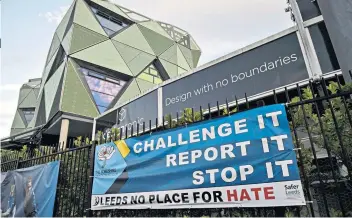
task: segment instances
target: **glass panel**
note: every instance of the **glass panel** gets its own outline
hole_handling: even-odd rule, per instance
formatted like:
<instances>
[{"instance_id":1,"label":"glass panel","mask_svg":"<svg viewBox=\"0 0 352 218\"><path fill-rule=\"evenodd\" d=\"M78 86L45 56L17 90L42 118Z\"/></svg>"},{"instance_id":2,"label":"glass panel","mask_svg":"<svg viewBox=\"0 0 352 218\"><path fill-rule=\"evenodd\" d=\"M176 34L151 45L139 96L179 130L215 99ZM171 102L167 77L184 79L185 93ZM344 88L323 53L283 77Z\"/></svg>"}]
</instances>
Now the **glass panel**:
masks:
<instances>
[{"instance_id":1,"label":"glass panel","mask_svg":"<svg viewBox=\"0 0 352 218\"><path fill-rule=\"evenodd\" d=\"M121 90L126 83L127 82L122 80L116 79L108 78L104 75L88 69L83 68L79 68L81 72L85 75L86 82L90 89L96 104L98 107L100 112L105 110L110 104L114 98Z\"/></svg>"},{"instance_id":2,"label":"glass panel","mask_svg":"<svg viewBox=\"0 0 352 218\"><path fill-rule=\"evenodd\" d=\"M153 76L150 75L145 73L142 73L139 77L139 78L150 82L153 83Z\"/></svg>"},{"instance_id":3,"label":"glass panel","mask_svg":"<svg viewBox=\"0 0 352 218\"><path fill-rule=\"evenodd\" d=\"M108 35L111 35L116 32L129 25L125 23L117 17L114 17L119 15L112 16L108 13L107 13L100 11L93 7L91 7L93 12L95 13L97 19L105 31Z\"/></svg>"},{"instance_id":4,"label":"glass panel","mask_svg":"<svg viewBox=\"0 0 352 218\"><path fill-rule=\"evenodd\" d=\"M154 69L150 68L150 74L154 75L155 76L159 77L158 72Z\"/></svg>"},{"instance_id":5,"label":"glass panel","mask_svg":"<svg viewBox=\"0 0 352 218\"><path fill-rule=\"evenodd\" d=\"M23 112L26 120L28 124L29 123L31 123L29 122L33 119L34 115L34 109L30 108L26 109L22 109Z\"/></svg>"},{"instance_id":6,"label":"glass panel","mask_svg":"<svg viewBox=\"0 0 352 218\"><path fill-rule=\"evenodd\" d=\"M98 106L99 112L101 113L105 112L107 108L106 107Z\"/></svg>"},{"instance_id":7,"label":"glass panel","mask_svg":"<svg viewBox=\"0 0 352 218\"><path fill-rule=\"evenodd\" d=\"M92 94L97 105L99 106L108 107L112 100L113 100L114 96L109 95L97 92L92 91Z\"/></svg>"},{"instance_id":8,"label":"glass panel","mask_svg":"<svg viewBox=\"0 0 352 218\"><path fill-rule=\"evenodd\" d=\"M154 84L158 84L162 83L162 80L160 78L154 77Z\"/></svg>"}]
</instances>

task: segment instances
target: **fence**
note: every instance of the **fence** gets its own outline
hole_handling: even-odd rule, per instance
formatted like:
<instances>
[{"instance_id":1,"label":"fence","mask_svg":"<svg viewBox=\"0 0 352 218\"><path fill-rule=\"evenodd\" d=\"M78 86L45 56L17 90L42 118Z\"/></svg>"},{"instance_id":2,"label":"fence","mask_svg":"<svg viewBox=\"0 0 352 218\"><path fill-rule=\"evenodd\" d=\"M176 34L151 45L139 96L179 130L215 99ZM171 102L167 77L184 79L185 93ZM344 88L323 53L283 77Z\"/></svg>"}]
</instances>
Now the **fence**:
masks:
<instances>
[{"instance_id":1,"label":"fence","mask_svg":"<svg viewBox=\"0 0 352 218\"><path fill-rule=\"evenodd\" d=\"M285 103L295 145L297 149L297 157L307 205L300 207L250 208L187 209L155 210L112 210L90 211L90 194L93 169L92 162L92 155L95 149L95 145L135 135L149 134L152 126L158 123L158 120L148 122L131 129L128 135L126 129L112 129L109 136L104 135L102 131L98 131L96 141L91 142L88 137L81 137L69 141L66 150L60 150L60 143L52 146L34 145L28 145L19 150L2 150L1 157L1 172L32 166L56 160L62 160L59 178L55 207L55 216L126 216L130 217L139 216L147 217L161 216L165 217L172 216L218 216L222 217L235 216L263 216L267 217L278 216L352 216L352 185L351 181L352 165L351 159L352 155L352 122L351 118L352 104L352 85L341 83L337 75L331 83L323 79L317 82L311 82L305 87L297 87L293 90L286 89L279 93L274 90L272 96L256 102L249 102L246 97L246 102L241 105L236 101L235 105L231 106L226 102L225 107L220 107L218 101L214 105L218 108L215 112L210 110L211 104L206 108L190 108L175 116L166 115L163 119L163 125L156 127L152 132L183 126L196 122L223 116L230 116L234 113L269 104L278 103ZM146 128L147 124L151 128Z\"/></svg>"}]
</instances>

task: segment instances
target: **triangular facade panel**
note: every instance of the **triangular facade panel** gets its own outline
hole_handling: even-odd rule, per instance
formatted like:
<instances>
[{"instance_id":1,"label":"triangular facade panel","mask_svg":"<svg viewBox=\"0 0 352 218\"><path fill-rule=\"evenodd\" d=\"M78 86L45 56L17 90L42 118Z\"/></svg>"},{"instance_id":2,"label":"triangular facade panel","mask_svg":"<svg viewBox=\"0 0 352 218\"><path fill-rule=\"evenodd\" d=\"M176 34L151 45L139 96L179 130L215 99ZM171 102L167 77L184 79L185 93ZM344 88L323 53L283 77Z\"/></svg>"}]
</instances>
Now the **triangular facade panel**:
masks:
<instances>
[{"instance_id":1,"label":"triangular facade panel","mask_svg":"<svg viewBox=\"0 0 352 218\"><path fill-rule=\"evenodd\" d=\"M20 114L20 112L21 111L17 110L12 124L12 128L24 128L26 127L25 123L22 118Z\"/></svg>"},{"instance_id":2,"label":"triangular facade panel","mask_svg":"<svg viewBox=\"0 0 352 218\"><path fill-rule=\"evenodd\" d=\"M192 51L188 48L187 48L182 45L178 45L178 46L183 54L183 56L187 59L185 60L189 63L188 64L191 68L195 67L194 64L192 55Z\"/></svg>"},{"instance_id":3,"label":"triangular facade panel","mask_svg":"<svg viewBox=\"0 0 352 218\"><path fill-rule=\"evenodd\" d=\"M139 23L139 25L143 26L151 30L156 32L161 35L171 40L173 40L172 38L156 21L151 21L153 20Z\"/></svg>"},{"instance_id":4,"label":"triangular facade panel","mask_svg":"<svg viewBox=\"0 0 352 218\"><path fill-rule=\"evenodd\" d=\"M54 101L53 101L51 109L49 114L48 119L51 119L60 109L60 103L61 95L62 91L63 83L64 76L62 76L59 82L59 83L56 93L54 97Z\"/></svg>"},{"instance_id":5,"label":"triangular facade panel","mask_svg":"<svg viewBox=\"0 0 352 218\"><path fill-rule=\"evenodd\" d=\"M138 49L150 54L154 55L153 49L150 46L144 36L141 32L137 26L137 24L134 24L132 25L118 34L114 37L112 39L114 40Z\"/></svg>"},{"instance_id":6,"label":"triangular facade panel","mask_svg":"<svg viewBox=\"0 0 352 218\"><path fill-rule=\"evenodd\" d=\"M51 71L51 69L58 53L58 51L57 49L53 56L49 61L45 67L43 72L42 79L42 85L45 84L46 81L50 71Z\"/></svg>"},{"instance_id":7,"label":"triangular facade panel","mask_svg":"<svg viewBox=\"0 0 352 218\"><path fill-rule=\"evenodd\" d=\"M199 50L200 51L201 50L191 35L190 37L190 46L192 50Z\"/></svg>"},{"instance_id":8,"label":"triangular facade panel","mask_svg":"<svg viewBox=\"0 0 352 218\"><path fill-rule=\"evenodd\" d=\"M71 56L78 59L103 67L119 72L126 75L133 76L133 75L129 69L121 56L115 48L111 40L107 40L103 42L83 50L73 54Z\"/></svg>"},{"instance_id":9,"label":"triangular facade panel","mask_svg":"<svg viewBox=\"0 0 352 218\"><path fill-rule=\"evenodd\" d=\"M66 50L65 48L67 54L71 54L84 49L91 46L95 45L108 39L106 36L99 34L88 29L77 24L72 25L70 32L71 32L70 38L68 33L65 38L64 41L65 43L66 38L69 38L69 46Z\"/></svg>"},{"instance_id":10,"label":"triangular facade panel","mask_svg":"<svg viewBox=\"0 0 352 218\"><path fill-rule=\"evenodd\" d=\"M169 62L162 59L159 59L161 63L165 70L171 78L176 77L178 74L178 66L174 64Z\"/></svg>"},{"instance_id":11,"label":"triangular facade panel","mask_svg":"<svg viewBox=\"0 0 352 218\"><path fill-rule=\"evenodd\" d=\"M190 67L186 59L181 51L179 47L177 49L177 61L178 59L177 63L178 63L177 65L182 68L188 70L190 69Z\"/></svg>"},{"instance_id":12,"label":"triangular facade panel","mask_svg":"<svg viewBox=\"0 0 352 218\"><path fill-rule=\"evenodd\" d=\"M87 3L84 2L84 0L77 0L74 15L74 20L73 22L89 29L99 34L107 36L105 32L95 17L95 16L87 4Z\"/></svg>"},{"instance_id":13,"label":"triangular facade panel","mask_svg":"<svg viewBox=\"0 0 352 218\"><path fill-rule=\"evenodd\" d=\"M130 62L139 55L142 51L134 48L130 46L124 44L116 41L114 40L112 40L113 43L120 54L124 60L126 64Z\"/></svg>"},{"instance_id":14,"label":"triangular facade panel","mask_svg":"<svg viewBox=\"0 0 352 218\"><path fill-rule=\"evenodd\" d=\"M175 64L177 65L177 46L176 44L172 46L160 55L159 58Z\"/></svg>"},{"instance_id":15,"label":"triangular facade panel","mask_svg":"<svg viewBox=\"0 0 352 218\"><path fill-rule=\"evenodd\" d=\"M27 88L21 88L20 90L18 104L19 106L29 94L32 90L33 89L29 87Z\"/></svg>"},{"instance_id":16,"label":"triangular facade panel","mask_svg":"<svg viewBox=\"0 0 352 218\"><path fill-rule=\"evenodd\" d=\"M140 94L141 93L139 88L135 79L133 79L127 88L121 96L118 101L117 104L125 102Z\"/></svg>"},{"instance_id":17,"label":"triangular facade panel","mask_svg":"<svg viewBox=\"0 0 352 218\"><path fill-rule=\"evenodd\" d=\"M178 67L178 75L184 74L185 73L189 71L182 68Z\"/></svg>"},{"instance_id":18,"label":"triangular facade panel","mask_svg":"<svg viewBox=\"0 0 352 218\"><path fill-rule=\"evenodd\" d=\"M134 75L135 76L139 75L143 69L147 67L149 65L155 60L155 56L153 56L143 52L141 52L138 56L128 63L128 65Z\"/></svg>"},{"instance_id":19,"label":"triangular facade panel","mask_svg":"<svg viewBox=\"0 0 352 218\"><path fill-rule=\"evenodd\" d=\"M35 94L33 89L32 89L19 104L18 108L24 108L33 107L33 104L34 106L37 99L37 96Z\"/></svg>"},{"instance_id":20,"label":"triangular facade panel","mask_svg":"<svg viewBox=\"0 0 352 218\"><path fill-rule=\"evenodd\" d=\"M48 81L45 85L44 90L45 96L45 100L46 104L45 107L46 115L46 119L48 119L52 106L53 108L53 103L56 93L56 92L60 92L62 90L58 90L59 84L61 80L65 66L63 63L56 71Z\"/></svg>"},{"instance_id":21,"label":"triangular facade panel","mask_svg":"<svg viewBox=\"0 0 352 218\"><path fill-rule=\"evenodd\" d=\"M138 26L144 36L153 50L155 55L159 56L162 53L172 46L174 43L174 41L155 32L145 27L138 24L140 26Z\"/></svg>"},{"instance_id":22,"label":"triangular facade panel","mask_svg":"<svg viewBox=\"0 0 352 218\"><path fill-rule=\"evenodd\" d=\"M70 49L72 40L73 30L73 24L66 34L62 42L62 46L64 49L66 53L66 54L70 54Z\"/></svg>"},{"instance_id":23,"label":"triangular facade panel","mask_svg":"<svg viewBox=\"0 0 352 218\"><path fill-rule=\"evenodd\" d=\"M60 41L62 41L64 37L71 18L72 13L75 5L75 3L73 3L68 10L64 16L57 29L56 28L56 33Z\"/></svg>"},{"instance_id":24,"label":"triangular facade panel","mask_svg":"<svg viewBox=\"0 0 352 218\"><path fill-rule=\"evenodd\" d=\"M99 113L94 103L84 86L71 60L69 60L67 64L66 76L65 77L63 94L61 102L61 110L63 111L81 115L91 117L96 117Z\"/></svg>"},{"instance_id":25,"label":"triangular facade panel","mask_svg":"<svg viewBox=\"0 0 352 218\"><path fill-rule=\"evenodd\" d=\"M144 92L156 86L156 84L149 82L148 81L137 78L136 81L142 93L143 92Z\"/></svg>"},{"instance_id":26,"label":"triangular facade panel","mask_svg":"<svg viewBox=\"0 0 352 218\"><path fill-rule=\"evenodd\" d=\"M54 34L54 36L52 40L52 43L49 50L46 63L50 60L55 53L59 47L60 45L60 41L57 35L58 34Z\"/></svg>"},{"instance_id":27,"label":"triangular facade panel","mask_svg":"<svg viewBox=\"0 0 352 218\"><path fill-rule=\"evenodd\" d=\"M201 51L199 50L192 50L191 53L192 51L193 62L193 66L195 67L197 66L201 55Z\"/></svg>"},{"instance_id":28,"label":"triangular facade panel","mask_svg":"<svg viewBox=\"0 0 352 218\"><path fill-rule=\"evenodd\" d=\"M40 97L40 101L39 105L37 109L38 111L36 112L35 119L35 126L38 126L46 123L46 119L45 104L45 96L44 92L38 97Z\"/></svg>"}]
</instances>

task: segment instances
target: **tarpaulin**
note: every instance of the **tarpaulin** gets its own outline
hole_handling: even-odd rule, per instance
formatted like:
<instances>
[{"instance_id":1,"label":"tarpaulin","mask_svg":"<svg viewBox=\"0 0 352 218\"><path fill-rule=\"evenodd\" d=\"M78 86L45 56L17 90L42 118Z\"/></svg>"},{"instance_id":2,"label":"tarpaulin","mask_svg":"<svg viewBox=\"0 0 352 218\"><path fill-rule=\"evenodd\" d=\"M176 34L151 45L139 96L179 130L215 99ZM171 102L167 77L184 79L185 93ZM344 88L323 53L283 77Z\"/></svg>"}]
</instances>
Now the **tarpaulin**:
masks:
<instances>
[{"instance_id":1,"label":"tarpaulin","mask_svg":"<svg viewBox=\"0 0 352 218\"><path fill-rule=\"evenodd\" d=\"M49 163L2 173L1 174L1 217L49 217L53 216L53 212L57 186L59 169L59 161Z\"/></svg>"}]
</instances>

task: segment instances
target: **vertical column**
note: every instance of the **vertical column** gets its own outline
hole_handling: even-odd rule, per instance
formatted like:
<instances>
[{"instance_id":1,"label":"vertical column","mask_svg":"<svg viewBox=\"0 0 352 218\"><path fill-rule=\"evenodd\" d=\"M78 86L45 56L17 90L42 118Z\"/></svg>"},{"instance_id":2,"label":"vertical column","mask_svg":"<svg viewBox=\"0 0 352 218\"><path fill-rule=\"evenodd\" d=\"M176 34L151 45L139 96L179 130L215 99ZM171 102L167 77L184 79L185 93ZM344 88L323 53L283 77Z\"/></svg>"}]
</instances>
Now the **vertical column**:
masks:
<instances>
[{"instance_id":1,"label":"vertical column","mask_svg":"<svg viewBox=\"0 0 352 218\"><path fill-rule=\"evenodd\" d=\"M62 150L66 149L67 145L67 141L69 126L69 120L67 119L62 119L61 124L60 136L59 140L60 146L60 150Z\"/></svg>"},{"instance_id":2,"label":"vertical column","mask_svg":"<svg viewBox=\"0 0 352 218\"><path fill-rule=\"evenodd\" d=\"M158 126L159 126L163 125L162 120L163 122L163 103L162 90L162 86L159 86L157 90L158 92Z\"/></svg>"},{"instance_id":3,"label":"vertical column","mask_svg":"<svg viewBox=\"0 0 352 218\"><path fill-rule=\"evenodd\" d=\"M315 80L320 78L322 76L322 72L316 52L309 34L306 32L308 31L304 26L303 18L302 17L296 0L290 0L290 6L291 4L293 15L294 13L295 20L297 24L298 32L301 40L300 41L302 47L303 47L302 51L306 54L307 62L307 67L310 69L307 71L311 73L310 77Z\"/></svg>"}]
</instances>

